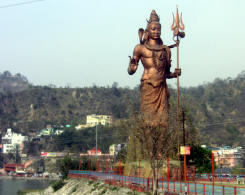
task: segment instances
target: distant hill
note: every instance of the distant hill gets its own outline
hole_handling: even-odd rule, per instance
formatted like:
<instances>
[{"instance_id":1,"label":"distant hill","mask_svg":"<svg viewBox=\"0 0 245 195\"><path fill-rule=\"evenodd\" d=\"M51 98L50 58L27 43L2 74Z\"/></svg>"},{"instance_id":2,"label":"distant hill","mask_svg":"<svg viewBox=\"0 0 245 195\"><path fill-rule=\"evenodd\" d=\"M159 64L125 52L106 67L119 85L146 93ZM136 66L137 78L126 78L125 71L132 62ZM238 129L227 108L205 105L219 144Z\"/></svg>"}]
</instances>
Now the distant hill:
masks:
<instances>
[{"instance_id":1,"label":"distant hill","mask_svg":"<svg viewBox=\"0 0 245 195\"><path fill-rule=\"evenodd\" d=\"M6 76L11 74L4 73L0 75L0 89L2 93L0 95L0 129L3 131L10 127L22 132L28 133L37 131L43 128L48 124L72 124L85 123L85 118L87 114L109 114L113 115L115 119L122 119L129 118L135 112L139 112L139 88L131 89L118 87L115 83L110 87L98 87L96 86L88 88L56 88L45 86L31 86L23 75L15 76ZM181 100L181 107L184 107L187 112L187 119L200 131L201 137L203 143L213 143L231 145L244 145L243 141L245 137L245 72L243 72L233 79L217 79L213 82L196 87L184 88L180 88ZM172 109L175 107L176 90L170 88ZM191 129L187 134L191 137Z\"/></svg>"}]
</instances>

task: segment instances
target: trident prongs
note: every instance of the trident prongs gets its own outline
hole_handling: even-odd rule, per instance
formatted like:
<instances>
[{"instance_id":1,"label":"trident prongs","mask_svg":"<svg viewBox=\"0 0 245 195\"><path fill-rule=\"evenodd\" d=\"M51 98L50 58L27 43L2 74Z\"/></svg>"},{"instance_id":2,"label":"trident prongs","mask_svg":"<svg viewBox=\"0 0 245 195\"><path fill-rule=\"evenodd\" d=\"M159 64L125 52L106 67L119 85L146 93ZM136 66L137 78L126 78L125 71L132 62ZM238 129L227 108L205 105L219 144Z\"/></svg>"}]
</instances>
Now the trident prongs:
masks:
<instances>
[{"instance_id":1,"label":"trident prongs","mask_svg":"<svg viewBox=\"0 0 245 195\"><path fill-rule=\"evenodd\" d=\"M173 30L174 38L176 35L178 39L178 36L182 37L184 35L181 35L185 32L180 32L180 30L184 30L185 28L182 18L182 12L179 18L178 8L176 5L176 15L175 18L173 13L172 12L173 16L173 21L171 27L172 32Z\"/></svg>"},{"instance_id":2,"label":"trident prongs","mask_svg":"<svg viewBox=\"0 0 245 195\"><path fill-rule=\"evenodd\" d=\"M174 14L172 12L173 17L173 21L171 26L171 30L174 30L175 26L174 27L175 21Z\"/></svg>"}]
</instances>

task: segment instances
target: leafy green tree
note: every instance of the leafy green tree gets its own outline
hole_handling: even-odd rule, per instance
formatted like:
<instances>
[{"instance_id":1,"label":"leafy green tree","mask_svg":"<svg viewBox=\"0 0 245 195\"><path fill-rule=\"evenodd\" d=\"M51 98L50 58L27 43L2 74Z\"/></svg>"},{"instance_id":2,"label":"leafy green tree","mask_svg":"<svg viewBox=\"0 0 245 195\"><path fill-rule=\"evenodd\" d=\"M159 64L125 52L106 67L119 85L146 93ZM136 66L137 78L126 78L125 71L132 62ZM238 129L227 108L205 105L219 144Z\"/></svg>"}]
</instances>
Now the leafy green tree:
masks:
<instances>
[{"instance_id":1,"label":"leafy green tree","mask_svg":"<svg viewBox=\"0 0 245 195\"><path fill-rule=\"evenodd\" d=\"M119 161L119 160L124 163L126 162L127 158L127 147L123 147L118 153L116 157L116 160Z\"/></svg>"},{"instance_id":2,"label":"leafy green tree","mask_svg":"<svg viewBox=\"0 0 245 195\"><path fill-rule=\"evenodd\" d=\"M192 147L191 148L191 154L189 155L187 155L187 165L191 165L196 167L196 171L199 173L211 173L212 171L212 151L201 147L199 146L194 146Z\"/></svg>"}]
</instances>

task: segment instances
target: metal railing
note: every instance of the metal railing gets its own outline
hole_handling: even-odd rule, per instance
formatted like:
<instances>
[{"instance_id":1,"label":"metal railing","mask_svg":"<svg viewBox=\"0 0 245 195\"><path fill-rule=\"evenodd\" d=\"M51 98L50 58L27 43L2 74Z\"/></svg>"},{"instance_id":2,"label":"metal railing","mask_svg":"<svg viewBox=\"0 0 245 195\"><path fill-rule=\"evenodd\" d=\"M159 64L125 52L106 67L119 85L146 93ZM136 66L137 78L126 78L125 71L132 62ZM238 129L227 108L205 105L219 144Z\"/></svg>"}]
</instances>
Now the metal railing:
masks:
<instances>
[{"instance_id":1,"label":"metal railing","mask_svg":"<svg viewBox=\"0 0 245 195\"><path fill-rule=\"evenodd\" d=\"M199 195L199 194L208 195L240 195L245 194L245 188L225 186L226 185L216 185L201 183L191 182L169 181L165 178L157 179L157 187L160 192L166 191L180 193L194 194ZM70 170L68 177L73 178L85 178L97 180L98 179L104 180L105 182L113 185L117 185L127 187L139 191L150 191L153 186L153 178L137 177L121 175L114 174L113 172L101 172L82 170Z\"/></svg>"}]
</instances>

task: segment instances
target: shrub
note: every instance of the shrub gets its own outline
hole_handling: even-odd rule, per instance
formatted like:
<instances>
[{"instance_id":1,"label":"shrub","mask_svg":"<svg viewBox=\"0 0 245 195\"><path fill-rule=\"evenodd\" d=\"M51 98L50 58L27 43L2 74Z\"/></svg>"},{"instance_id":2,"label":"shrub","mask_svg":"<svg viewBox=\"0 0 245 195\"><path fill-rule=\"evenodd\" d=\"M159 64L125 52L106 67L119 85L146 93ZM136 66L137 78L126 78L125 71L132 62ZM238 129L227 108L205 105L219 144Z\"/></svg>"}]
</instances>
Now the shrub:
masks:
<instances>
[{"instance_id":1,"label":"shrub","mask_svg":"<svg viewBox=\"0 0 245 195\"><path fill-rule=\"evenodd\" d=\"M51 185L54 191L54 192L58 190L63 187L65 183L64 182L63 180L60 180L55 182Z\"/></svg>"}]
</instances>

